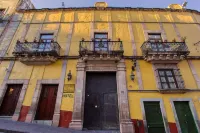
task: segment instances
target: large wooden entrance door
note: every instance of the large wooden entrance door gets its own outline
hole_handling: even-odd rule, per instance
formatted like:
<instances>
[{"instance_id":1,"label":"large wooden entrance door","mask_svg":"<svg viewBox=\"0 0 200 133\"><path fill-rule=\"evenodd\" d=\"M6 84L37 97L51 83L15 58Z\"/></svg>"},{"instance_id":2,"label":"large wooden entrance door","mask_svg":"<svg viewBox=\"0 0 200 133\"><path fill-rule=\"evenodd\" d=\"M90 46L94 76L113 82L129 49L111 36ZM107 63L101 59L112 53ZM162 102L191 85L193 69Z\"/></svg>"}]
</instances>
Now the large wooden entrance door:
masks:
<instances>
[{"instance_id":1,"label":"large wooden entrance door","mask_svg":"<svg viewBox=\"0 0 200 133\"><path fill-rule=\"evenodd\" d=\"M85 100L84 119L84 123L83 125L85 129L92 130L118 130L119 128L119 121L118 104L117 89L116 78L116 74L114 73L87 73L86 84Z\"/></svg>"},{"instance_id":2,"label":"large wooden entrance door","mask_svg":"<svg viewBox=\"0 0 200 133\"><path fill-rule=\"evenodd\" d=\"M174 102L175 107L178 119L181 129L182 133L198 133L194 118L193 117L192 113L189 106L189 102L185 101L181 102L183 101L178 102L180 101L175 101L177 102Z\"/></svg>"},{"instance_id":3,"label":"large wooden entrance door","mask_svg":"<svg viewBox=\"0 0 200 133\"><path fill-rule=\"evenodd\" d=\"M12 116L14 114L15 110L19 97L22 87L22 85L17 84L15 85L8 85L7 91L6 92L2 103L0 109L0 115L3 116Z\"/></svg>"},{"instance_id":4,"label":"large wooden entrance door","mask_svg":"<svg viewBox=\"0 0 200 133\"><path fill-rule=\"evenodd\" d=\"M42 89L39 102L36 114L35 120L52 120L53 118L54 111L55 107L56 99L57 95L58 85L44 85L43 84Z\"/></svg>"}]
</instances>

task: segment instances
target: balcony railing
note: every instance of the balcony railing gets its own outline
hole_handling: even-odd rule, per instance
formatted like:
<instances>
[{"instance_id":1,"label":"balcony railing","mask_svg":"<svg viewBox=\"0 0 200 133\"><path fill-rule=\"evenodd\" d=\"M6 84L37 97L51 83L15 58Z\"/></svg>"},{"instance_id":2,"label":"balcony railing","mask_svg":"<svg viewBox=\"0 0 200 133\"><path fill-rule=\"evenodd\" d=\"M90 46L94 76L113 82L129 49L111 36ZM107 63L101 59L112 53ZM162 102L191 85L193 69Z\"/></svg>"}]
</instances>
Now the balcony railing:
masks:
<instances>
[{"instance_id":1,"label":"balcony railing","mask_svg":"<svg viewBox=\"0 0 200 133\"><path fill-rule=\"evenodd\" d=\"M82 40L81 42L80 40L79 52L80 56L87 55L118 55L123 56L124 51L123 49L123 45L121 40L115 41L97 41L91 40L93 41L88 41Z\"/></svg>"},{"instance_id":2,"label":"balcony railing","mask_svg":"<svg viewBox=\"0 0 200 133\"><path fill-rule=\"evenodd\" d=\"M187 45L186 46L185 42L144 42L142 46L141 47L143 54L144 55L145 55L152 52L153 53L170 53L181 54L188 55L189 53L189 51Z\"/></svg>"},{"instance_id":3,"label":"balcony railing","mask_svg":"<svg viewBox=\"0 0 200 133\"><path fill-rule=\"evenodd\" d=\"M42 42L20 42L18 41L14 49L13 55L17 57L18 56L46 56L44 55L53 56L59 56L60 54L60 47L58 43L56 42L44 42L46 43Z\"/></svg>"},{"instance_id":4,"label":"balcony railing","mask_svg":"<svg viewBox=\"0 0 200 133\"><path fill-rule=\"evenodd\" d=\"M147 61L156 63L168 61L172 62L177 63L182 60L186 58L186 56L190 53L187 46L185 42L153 42L147 41L146 43L145 41L141 47L142 52L145 60Z\"/></svg>"}]
</instances>

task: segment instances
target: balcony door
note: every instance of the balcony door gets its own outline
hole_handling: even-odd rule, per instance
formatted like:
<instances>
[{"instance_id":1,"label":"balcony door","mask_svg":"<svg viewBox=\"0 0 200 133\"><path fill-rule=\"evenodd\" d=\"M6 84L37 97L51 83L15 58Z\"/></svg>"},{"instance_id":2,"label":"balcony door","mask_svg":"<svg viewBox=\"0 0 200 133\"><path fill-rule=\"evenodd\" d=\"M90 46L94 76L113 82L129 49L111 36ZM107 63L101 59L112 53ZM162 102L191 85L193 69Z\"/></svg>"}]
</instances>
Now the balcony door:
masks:
<instances>
[{"instance_id":1,"label":"balcony door","mask_svg":"<svg viewBox=\"0 0 200 133\"><path fill-rule=\"evenodd\" d=\"M54 111L55 107L56 100L58 87L57 85L43 85L42 87L39 103L37 109L35 120L52 120L53 118Z\"/></svg>"},{"instance_id":2,"label":"balcony door","mask_svg":"<svg viewBox=\"0 0 200 133\"><path fill-rule=\"evenodd\" d=\"M51 45L51 43L53 39L53 34L41 34L40 37L40 42L41 42L39 46L39 49L37 49L41 52L46 51L51 51L52 50Z\"/></svg>"},{"instance_id":3,"label":"balcony door","mask_svg":"<svg viewBox=\"0 0 200 133\"><path fill-rule=\"evenodd\" d=\"M94 51L108 51L108 33L95 33L94 36L94 42L95 40L94 45Z\"/></svg>"}]
</instances>

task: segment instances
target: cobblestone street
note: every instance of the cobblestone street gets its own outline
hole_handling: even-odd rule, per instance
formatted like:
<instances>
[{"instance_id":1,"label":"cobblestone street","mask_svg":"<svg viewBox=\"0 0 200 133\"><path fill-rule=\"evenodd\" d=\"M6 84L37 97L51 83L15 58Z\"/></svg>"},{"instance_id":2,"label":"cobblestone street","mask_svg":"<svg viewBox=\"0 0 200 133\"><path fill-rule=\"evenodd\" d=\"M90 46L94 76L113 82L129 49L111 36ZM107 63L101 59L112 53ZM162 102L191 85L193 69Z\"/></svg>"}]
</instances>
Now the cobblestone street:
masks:
<instances>
[{"instance_id":1,"label":"cobblestone street","mask_svg":"<svg viewBox=\"0 0 200 133\"><path fill-rule=\"evenodd\" d=\"M119 133L119 131L78 131L66 128L62 128L47 126L45 125L33 124L21 122L15 122L7 120L0 120L0 133Z\"/></svg>"}]
</instances>

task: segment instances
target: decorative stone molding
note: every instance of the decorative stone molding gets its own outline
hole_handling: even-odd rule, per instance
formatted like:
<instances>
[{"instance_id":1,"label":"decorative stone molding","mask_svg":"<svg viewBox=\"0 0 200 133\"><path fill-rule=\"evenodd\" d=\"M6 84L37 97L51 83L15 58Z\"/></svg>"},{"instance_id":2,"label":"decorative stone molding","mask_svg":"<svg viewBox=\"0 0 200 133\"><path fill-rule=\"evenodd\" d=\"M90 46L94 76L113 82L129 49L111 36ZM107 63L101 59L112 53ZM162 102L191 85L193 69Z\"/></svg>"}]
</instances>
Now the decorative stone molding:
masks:
<instances>
[{"instance_id":1,"label":"decorative stone molding","mask_svg":"<svg viewBox=\"0 0 200 133\"><path fill-rule=\"evenodd\" d=\"M180 93L186 92L189 91L185 89L185 86L184 81L180 72L180 70L177 66L177 64L153 64L153 69L156 81L157 88L160 90L162 90L161 93L166 93L164 92L169 93L169 92L173 93L176 93L180 91ZM161 83L158 72L158 69L172 69L174 73L176 79L176 83L177 82L179 91L172 91L166 90L164 91L161 86Z\"/></svg>"},{"instance_id":2,"label":"decorative stone molding","mask_svg":"<svg viewBox=\"0 0 200 133\"><path fill-rule=\"evenodd\" d=\"M175 107L174 102L176 101L180 101L184 102L185 101L189 102L190 109L192 113L194 119L198 132L200 132L200 128L199 125L200 127L199 121L200 121L198 117L197 113L195 109L195 107L193 103L192 99L188 98L171 98L170 101L174 115L176 123L177 129L178 129L178 133L182 133L178 118Z\"/></svg>"},{"instance_id":3,"label":"decorative stone molding","mask_svg":"<svg viewBox=\"0 0 200 133\"><path fill-rule=\"evenodd\" d=\"M20 112L22 105L25 95L26 91L28 86L29 80L23 79L25 80L11 79L13 80L8 80L4 81L1 87L0 94L0 104L1 106L4 97L7 90L8 85L17 84L22 84L22 87L19 97L15 110L15 111L12 117L12 120L17 121L19 117Z\"/></svg>"},{"instance_id":4,"label":"decorative stone molding","mask_svg":"<svg viewBox=\"0 0 200 133\"><path fill-rule=\"evenodd\" d=\"M140 101L142 112L144 125L145 129L144 127L145 133L149 132L148 131L148 130L146 118L144 103L145 101L148 102L158 102L160 103L160 107L163 120L163 121L165 128L165 132L168 133L170 132L170 129L168 123L166 112L164 107L164 103L162 99L154 98L144 98L140 100Z\"/></svg>"},{"instance_id":5,"label":"decorative stone molding","mask_svg":"<svg viewBox=\"0 0 200 133\"><path fill-rule=\"evenodd\" d=\"M200 79L198 75L196 70L195 69L194 65L193 65L191 60L188 60L188 63L194 78L198 87L199 90L200 88Z\"/></svg>"},{"instance_id":6,"label":"decorative stone molding","mask_svg":"<svg viewBox=\"0 0 200 133\"><path fill-rule=\"evenodd\" d=\"M118 97L119 113L119 117L120 129L121 133L134 133L134 129L131 121L130 118L129 108L128 99L127 92L128 94L126 83L126 72L124 60L120 60L120 61L116 63L111 61L111 62L102 61L100 62L94 61L93 63L92 61L85 63L84 61L80 60L79 61L77 65L77 78L75 91L74 108L72 117L72 121L70 124L70 128L81 130L83 127L83 122L85 95L85 89L86 71L111 71L115 71L117 72L116 76L117 80L117 89ZM98 68L102 67L101 68L101 69Z\"/></svg>"},{"instance_id":7,"label":"decorative stone molding","mask_svg":"<svg viewBox=\"0 0 200 133\"><path fill-rule=\"evenodd\" d=\"M26 118L25 122L29 122L29 123L33 121L34 121L38 105L41 92L42 88L42 85L48 84L47 85L53 84L57 84L58 86L58 91L56 99L56 103L54 111L54 115L53 118L52 123L54 126L58 126L59 122L59 120L57 116L59 116L60 112L60 104L62 103L58 102L62 98L62 94L60 92L59 94L60 88L60 84L59 86L60 80L38 80L36 86L33 98L32 99L32 103L29 111Z\"/></svg>"}]
</instances>

